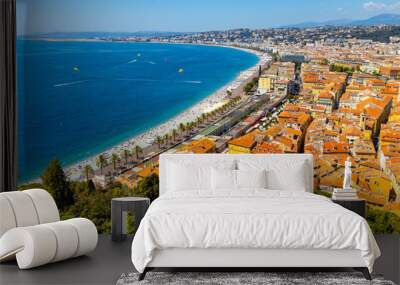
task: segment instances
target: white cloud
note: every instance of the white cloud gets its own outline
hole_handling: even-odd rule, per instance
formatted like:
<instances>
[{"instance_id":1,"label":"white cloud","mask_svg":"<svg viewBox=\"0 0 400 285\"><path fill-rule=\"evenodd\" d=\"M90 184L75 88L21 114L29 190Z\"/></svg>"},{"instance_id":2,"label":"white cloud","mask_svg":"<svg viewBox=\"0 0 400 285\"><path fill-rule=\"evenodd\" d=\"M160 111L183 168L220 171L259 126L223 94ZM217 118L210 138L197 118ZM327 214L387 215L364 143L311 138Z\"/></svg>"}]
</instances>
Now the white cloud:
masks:
<instances>
[{"instance_id":1,"label":"white cloud","mask_svg":"<svg viewBox=\"0 0 400 285\"><path fill-rule=\"evenodd\" d=\"M397 2L392 4L388 4L380 2L368 1L370 2L366 2L363 4L363 8L366 10L375 11L385 11L392 12L400 10L400 2Z\"/></svg>"},{"instance_id":2,"label":"white cloud","mask_svg":"<svg viewBox=\"0 0 400 285\"><path fill-rule=\"evenodd\" d=\"M363 4L363 8L367 10L381 10L386 8L388 6L384 3L382 3L370 1L371 2L367 2Z\"/></svg>"}]
</instances>

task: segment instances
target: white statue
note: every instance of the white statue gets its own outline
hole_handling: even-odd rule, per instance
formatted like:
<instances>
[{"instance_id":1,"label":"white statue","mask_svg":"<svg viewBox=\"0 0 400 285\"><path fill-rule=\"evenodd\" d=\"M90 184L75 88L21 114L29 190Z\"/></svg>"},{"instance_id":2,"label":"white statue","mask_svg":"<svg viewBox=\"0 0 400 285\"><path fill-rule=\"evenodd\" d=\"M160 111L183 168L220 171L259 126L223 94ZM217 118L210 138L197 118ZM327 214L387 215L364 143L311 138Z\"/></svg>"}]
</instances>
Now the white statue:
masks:
<instances>
[{"instance_id":1,"label":"white statue","mask_svg":"<svg viewBox=\"0 0 400 285\"><path fill-rule=\"evenodd\" d=\"M343 183L343 190L350 190L351 188L352 175L351 164L351 163L349 156L345 162L344 180Z\"/></svg>"}]
</instances>

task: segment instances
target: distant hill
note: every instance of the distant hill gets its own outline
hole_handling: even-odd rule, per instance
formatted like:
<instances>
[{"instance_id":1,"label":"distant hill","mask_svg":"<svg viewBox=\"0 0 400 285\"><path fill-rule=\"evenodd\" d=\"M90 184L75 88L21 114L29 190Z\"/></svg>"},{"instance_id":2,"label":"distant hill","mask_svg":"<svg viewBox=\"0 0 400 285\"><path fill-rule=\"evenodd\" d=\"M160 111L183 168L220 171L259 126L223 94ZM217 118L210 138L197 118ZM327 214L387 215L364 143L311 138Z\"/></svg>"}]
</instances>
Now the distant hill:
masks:
<instances>
[{"instance_id":1,"label":"distant hill","mask_svg":"<svg viewBox=\"0 0 400 285\"><path fill-rule=\"evenodd\" d=\"M355 21L351 22L351 25L400 25L400 14L382 14L370 18L368 19Z\"/></svg>"},{"instance_id":2,"label":"distant hill","mask_svg":"<svg viewBox=\"0 0 400 285\"><path fill-rule=\"evenodd\" d=\"M353 20L344 19L340 19L338 20L333 20L322 22L304 22L296 24L290 25L282 26L282 28L310 28L324 26L345 26L351 23L352 21Z\"/></svg>"},{"instance_id":3,"label":"distant hill","mask_svg":"<svg viewBox=\"0 0 400 285\"><path fill-rule=\"evenodd\" d=\"M281 28L307 28L327 26L361 26L384 25L400 25L400 14L382 14L367 19L359 20L353 20L345 19L333 20L322 22L305 22L297 24L284 26Z\"/></svg>"}]
</instances>

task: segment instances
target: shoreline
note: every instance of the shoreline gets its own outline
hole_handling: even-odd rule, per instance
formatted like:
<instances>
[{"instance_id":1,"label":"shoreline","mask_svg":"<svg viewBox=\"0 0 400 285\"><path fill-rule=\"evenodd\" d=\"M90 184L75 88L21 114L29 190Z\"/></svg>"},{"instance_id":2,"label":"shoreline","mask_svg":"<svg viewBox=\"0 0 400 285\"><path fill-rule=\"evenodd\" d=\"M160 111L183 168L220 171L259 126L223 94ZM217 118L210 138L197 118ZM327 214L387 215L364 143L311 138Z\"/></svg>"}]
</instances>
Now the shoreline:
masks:
<instances>
[{"instance_id":1,"label":"shoreline","mask_svg":"<svg viewBox=\"0 0 400 285\"><path fill-rule=\"evenodd\" d=\"M152 144L157 136L162 136L167 133L170 133L173 129L178 128L179 124L195 121L197 117L211 109L215 106L226 100L226 90L234 90L241 86L241 84L256 73L259 65L264 65L267 60L263 53L258 51L237 47L220 45L206 44L176 43L152 42L145 42L148 43L171 44L204 45L205 46L214 46L224 48L231 48L254 54L259 58L256 64L245 70L239 72L238 76L220 88L189 108L166 121L141 133L127 139L102 151L90 156L89 157L67 165L63 167L68 177L72 180L81 180L83 169L86 165L91 165L93 169L97 170L96 161L97 157L101 154L105 155L105 157L110 158L113 153L117 153L119 155L126 149L132 150L136 144L143 148ZM36 182L40 180L40 178L36 178L26 183Z\"/></svg>"}]
</instances>

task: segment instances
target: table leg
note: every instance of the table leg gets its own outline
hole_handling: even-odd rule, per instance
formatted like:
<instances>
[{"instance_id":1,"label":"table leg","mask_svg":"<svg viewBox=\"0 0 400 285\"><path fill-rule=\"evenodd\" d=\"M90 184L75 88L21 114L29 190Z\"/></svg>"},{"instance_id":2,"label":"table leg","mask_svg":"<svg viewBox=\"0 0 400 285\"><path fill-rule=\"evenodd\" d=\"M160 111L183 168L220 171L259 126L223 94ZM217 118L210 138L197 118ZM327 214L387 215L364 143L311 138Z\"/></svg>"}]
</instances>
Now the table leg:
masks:
<instances>
[{"instance_id":1,"label":"table leg","mask_svg":"<svg viewBox=\"0 0 400 285\"><path fill-rule=\"evenodd\" d=\"M111 229L112 237L112 241L122 241L122 209L121 204L112 202L111 205L111 216L112 222Z\"/></svg>"},{"instance_id":2,"label":"table leg","mask_svg":"<svg viewBox=\"0 0 400 285\"><path fill-rule=\"evenodd\" d=\"M121 218L121 224L122 222L121 229L121 240L125 240L126 239L127 231L127 227L128 221L127 216L128 218L128 212L126 211L122 211Z\"/></svg>"}]
</instances>

